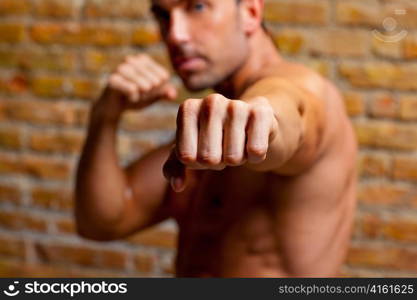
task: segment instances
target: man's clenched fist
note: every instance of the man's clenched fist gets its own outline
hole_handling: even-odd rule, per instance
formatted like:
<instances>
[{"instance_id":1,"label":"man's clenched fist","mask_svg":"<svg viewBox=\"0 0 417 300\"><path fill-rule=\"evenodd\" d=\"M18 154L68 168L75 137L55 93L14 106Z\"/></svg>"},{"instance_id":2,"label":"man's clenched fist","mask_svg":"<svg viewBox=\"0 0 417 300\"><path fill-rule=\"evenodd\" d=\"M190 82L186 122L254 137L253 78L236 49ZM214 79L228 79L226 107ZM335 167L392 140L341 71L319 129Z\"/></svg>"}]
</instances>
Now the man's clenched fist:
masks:
<instances>
[{"instance_id":1,"label":"man's clenched fist","mask_svg":"<svg viewBox=\"0 0 417 300\"><path fill-rule=\"evenodd\" d=\"M249 163L254 164L263 162L266 157L270 143L275 136L278 129L278 124L271 106L266 98L260 97L249 101L231 100L219 94L214 94L202 99L188 99L180 106L177 119L177 128L176 145L164 167L164 175L169 179L174 190L178 192L185 188L185 168L198 169L221 170L228 166L239 166Z\"/></svg>"},{"instance_id":2,"label":"man's clenched fist","mask_svg":"<svg viewBox=\"0 0 417 300\"><path fill-rule=\"evenodd\" d=\"M159 100L174 100L177 96L177 91L174 85L169 82L171 74L149 56L145 54L140 54L132 56L128 56L124 60L109 77L106 88L102 96L98 101L98 105L107 116L112 116L117 119L121 113L128 109L141 109Z\"/></svg>"}]
</instances>

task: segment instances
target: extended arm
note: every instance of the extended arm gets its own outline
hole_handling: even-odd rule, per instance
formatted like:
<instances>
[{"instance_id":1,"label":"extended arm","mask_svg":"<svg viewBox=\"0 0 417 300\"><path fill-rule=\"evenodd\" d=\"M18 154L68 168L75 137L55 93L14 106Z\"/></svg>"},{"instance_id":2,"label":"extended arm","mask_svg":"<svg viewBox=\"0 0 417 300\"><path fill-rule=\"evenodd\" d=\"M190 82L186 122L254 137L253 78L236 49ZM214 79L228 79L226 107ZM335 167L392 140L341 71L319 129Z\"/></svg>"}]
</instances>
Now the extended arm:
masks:
<instances>
[{"instance_id":1,"label":"extended arm","mask_svg":"<svg viewBox=\"0 0 417 300\"><path fill-rule=\"evenodd\" d=\"M287 80L279 78L268 78L259 82L249 89L241 98L250 101L255 98L260 97L266 98L273 110L276 121L278 126L273 133L273 137L269 142L268 151L264 161L256 165L249 164L248 167L261 171L272 171L284 175L294 175L311 166L318 157L323 135L325 123L325 100L320 98L308 91L300 88Z\"/></svg>"}]
</instances>

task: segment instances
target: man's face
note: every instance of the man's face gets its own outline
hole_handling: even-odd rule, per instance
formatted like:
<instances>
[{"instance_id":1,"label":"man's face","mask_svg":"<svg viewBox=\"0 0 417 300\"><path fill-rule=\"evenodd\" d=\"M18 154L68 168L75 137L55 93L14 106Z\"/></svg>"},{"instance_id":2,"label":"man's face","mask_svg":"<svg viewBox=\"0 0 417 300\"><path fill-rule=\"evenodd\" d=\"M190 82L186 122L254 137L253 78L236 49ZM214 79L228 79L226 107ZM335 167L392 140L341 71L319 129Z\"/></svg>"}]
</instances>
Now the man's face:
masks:
<instances>
[{"instance_id":1,"label":"man's face","mask_svg":"<svg viewBox=\"0 0 417 300\"><path fill-rule=\"evenodd\" d=\"M152 10L160 26L162 37L168 49L173 67L181 78L188 89L195 91L213 87L220 83L235 72L245 61L249 51L247 39L241 23L240 6L236 0L152 0Z\"/></svg>"}]
</instances>

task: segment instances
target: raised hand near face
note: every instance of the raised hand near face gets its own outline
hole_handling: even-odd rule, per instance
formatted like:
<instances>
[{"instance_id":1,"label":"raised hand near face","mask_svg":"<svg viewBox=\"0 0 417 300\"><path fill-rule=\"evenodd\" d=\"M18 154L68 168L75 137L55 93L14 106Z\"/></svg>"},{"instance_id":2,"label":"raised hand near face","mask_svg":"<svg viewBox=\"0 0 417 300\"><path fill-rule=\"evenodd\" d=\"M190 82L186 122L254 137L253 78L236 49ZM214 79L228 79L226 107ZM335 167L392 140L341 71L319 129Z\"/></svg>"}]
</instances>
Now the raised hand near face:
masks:
<instances>
[{"instance_id":1,"label":"raised hand near face","mask_svg":"<svg viewBox=\"0 0 417 300\"><path fill-rule=\"evenodd\" d=\"M125 110L132 109L141 109L146 107L159 100L175 100L177 96L177 92L176 88L170 81L171 76L168 71L149 56L145 54L137 54L139 55L127 56L122 63L118 65L115 71L109 76L105 91L96 104L104 111L103 115L109 116L112 119L118 119Z\"/></svg>"}]
</instances>

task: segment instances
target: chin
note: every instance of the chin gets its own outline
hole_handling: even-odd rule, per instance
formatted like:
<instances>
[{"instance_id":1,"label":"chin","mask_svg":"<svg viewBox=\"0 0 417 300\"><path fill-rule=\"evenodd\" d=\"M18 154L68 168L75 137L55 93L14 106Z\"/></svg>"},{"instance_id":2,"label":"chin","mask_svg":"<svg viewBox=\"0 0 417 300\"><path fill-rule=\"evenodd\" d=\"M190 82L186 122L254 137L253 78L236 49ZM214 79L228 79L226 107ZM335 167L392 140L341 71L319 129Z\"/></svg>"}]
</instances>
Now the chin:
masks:
<instances>
[{"instance_id":1,"label":"chin","mask_svg":"<svg viewBox=\"0 0 417 300\"><path fill-rule=\"evenodd\" d=\"M207 78L202 78L199 76L190 76L186 78L181 79L183 80L184 85L189 91L194 92L199 92L207 89L211 89L212 88L218 84L218 81L216 80L211 79Z\"/></svg>"}]
</instances>

